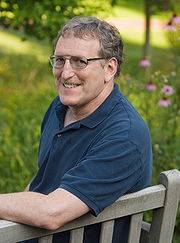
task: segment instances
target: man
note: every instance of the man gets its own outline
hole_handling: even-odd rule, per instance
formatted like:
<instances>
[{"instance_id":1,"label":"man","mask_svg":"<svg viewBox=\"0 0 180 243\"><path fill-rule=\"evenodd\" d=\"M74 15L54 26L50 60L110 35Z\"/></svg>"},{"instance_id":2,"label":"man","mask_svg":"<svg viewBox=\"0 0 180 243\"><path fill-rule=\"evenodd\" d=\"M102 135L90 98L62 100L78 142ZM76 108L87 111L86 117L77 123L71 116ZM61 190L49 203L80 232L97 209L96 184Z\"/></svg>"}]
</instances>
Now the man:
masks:
<instances>
[{"instance_id":1,"label":"man","mask_svg":"<svg viewBox=\"0 0 180 243\"><path fill-rule=\"evenodd\" d=\"M59 33L55 43L55 50L54 55L50 57L58 93L57 97L52 102L42 122L40 147L39 148L39 170L29 187L29 191L0 195L0 218L53 230L78 217L90 211L96 216L105 208L125 193L129 193L149 186L151 177L151 146L148 128L140 116L119 90L114 80L119 74L123 56L123 44L117 30L107 23L92 17L76 17L66 23ZM113 243L122 243L127 241L129 217L116 220L113 238ZM86 227L84 243L97 243L99 238L100 224ZM68 242L69 232L55 234L53 242L64 243Z\"/></svg>"}]
</instances>

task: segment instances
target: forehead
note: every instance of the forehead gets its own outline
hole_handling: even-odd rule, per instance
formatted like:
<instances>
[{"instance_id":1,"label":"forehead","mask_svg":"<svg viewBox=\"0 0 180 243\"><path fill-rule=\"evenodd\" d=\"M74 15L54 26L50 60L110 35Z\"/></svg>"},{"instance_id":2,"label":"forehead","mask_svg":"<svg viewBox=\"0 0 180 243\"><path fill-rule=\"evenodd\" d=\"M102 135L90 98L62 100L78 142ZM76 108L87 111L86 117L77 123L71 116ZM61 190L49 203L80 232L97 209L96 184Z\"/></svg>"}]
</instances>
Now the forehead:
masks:
<instances>
[{"instance_id":1,"label":"forehead","mask_svg":"<svg viewBox=\"0 0 180 243\"><path fill-rule=\"evenodd\" d=\"M95 55L97 56L100 49L100 44L98 39L96 38L89 38L91 37L84 38L84 39L72 36L68 36L64 37L61 36L58 41L56 45L55 51L55 55L63 55L80 56L91 57Z\"/></svg>"}]
</instances>

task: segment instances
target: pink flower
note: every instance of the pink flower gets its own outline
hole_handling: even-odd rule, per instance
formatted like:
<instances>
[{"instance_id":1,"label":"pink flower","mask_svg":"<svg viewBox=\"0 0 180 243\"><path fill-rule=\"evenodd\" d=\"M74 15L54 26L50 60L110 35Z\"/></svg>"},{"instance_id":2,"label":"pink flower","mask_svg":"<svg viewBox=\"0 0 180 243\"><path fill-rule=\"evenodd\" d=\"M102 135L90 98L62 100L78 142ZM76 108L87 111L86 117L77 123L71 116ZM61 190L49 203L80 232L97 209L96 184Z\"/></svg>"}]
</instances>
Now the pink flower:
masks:
<instances>
[{"instance_id":1,"label":"pink flower","mask_svg":"<svg viewBox=\"0 0 180 243\"><path fill-rule=\"evenodd\" d=\"M172 17L172 21L176 24L180 24L180 17L174 16L176 17Z\"/></svg>"},{"instance_id":2,"label":"pink flower","mask_svg":"<svg viewBox=\"0 0 180 243\"><path fill-rule=\"evenodd\" d=\"M161 90L162 93L166 95L171 96L174 92L174 91L173 87L168 85L164 85L164 86Z\"/></svg>"},{"instance_id":3,"label":"pink flower","mask_svg":"<svg viewBox=\"0 0 180 243\"><path fill-rule=\"evenodd\" d=\"M156 85L150 82L147 84L145 85L147 86L145 86L147 90L151 91L155 91L156 89Z\"/></svg>"},{"instance_id":4,"label":"pink flower","mask_svg":"<svg viewBox=\"0 0 180 243\"><path fill-rule=\"evenodd\" d=\"M151 65L150 61L144 58L145 59L142 59L139 63L140 66L143 67L147 67Z\"/></svg>"},{"instance_id":5,"label":"pink flower","mask_svg":"<svg viewBox=\"0 0 180 243\"><path fill-rule=\"evenodd\" d=\"M176 31L176 28L173 26L171 20L165 27L166 30L172 31Z\"/></svg>"},{"instance_id":6,"label":"pink flower","mask_svg":"<svg viewBox=\"0 0 180 243\"><path fill-rule=\"evenodd\" d=\"M173 22L176 24L179 24L180 22L180 17L178 17L176 13L173 13L171 20Z\"/></svg>"},{"instance_id":7,"label":"pink flower","mask_svg":"<svg viewBox=\"0 0 180 243\"><path fill-rule=\"evenodd\" d=\"M167 107L171 105L170 99L169 101L168 99L164 97L165 98L160 99L157 104L159 105L157 106L166 107Z\"/></svg>"}]
</instances>

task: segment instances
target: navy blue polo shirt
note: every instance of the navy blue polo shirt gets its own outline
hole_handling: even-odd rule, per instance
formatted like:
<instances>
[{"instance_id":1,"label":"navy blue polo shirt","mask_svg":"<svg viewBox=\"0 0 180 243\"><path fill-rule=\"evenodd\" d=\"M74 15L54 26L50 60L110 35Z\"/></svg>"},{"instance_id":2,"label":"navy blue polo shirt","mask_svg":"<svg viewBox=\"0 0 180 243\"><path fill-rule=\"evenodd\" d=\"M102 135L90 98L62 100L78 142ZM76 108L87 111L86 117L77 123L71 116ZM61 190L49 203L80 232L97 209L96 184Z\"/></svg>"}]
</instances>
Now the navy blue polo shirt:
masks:
<instances>
[{"instance_id":1,"label":"navy blue polo shirt","mask_svg":"<svg viewBox=\"0 0 180 243\"><path fill-rule=\"evenodd\" d=\"M94 112L84 119L75 122L65 127L63 126L65 114L67 109L60 101L58 96L54 99L46 113L42 123L38 162L39 169L35 177L30 186L30 191L41 192L39 193L48 194L58 188L62 188L72 193L80 199L91 208L92 213L96 216L104 209L124 194L139 190L150 185L151 177L151 162L152 158L150 137L148 128L144 121L135 109L119 90L116 83L114 89L101 106L97 108ZM127 235L129 226L129 217L124 218L116 221L116 225L113 238L113 243L125 243L127 239ZM98 242L98 236L100 229L100 224L86 227L84 243L94 243ZM53 242L64 243L68 242L69 232L55 234Z\"/></svg>"}]
</instances>

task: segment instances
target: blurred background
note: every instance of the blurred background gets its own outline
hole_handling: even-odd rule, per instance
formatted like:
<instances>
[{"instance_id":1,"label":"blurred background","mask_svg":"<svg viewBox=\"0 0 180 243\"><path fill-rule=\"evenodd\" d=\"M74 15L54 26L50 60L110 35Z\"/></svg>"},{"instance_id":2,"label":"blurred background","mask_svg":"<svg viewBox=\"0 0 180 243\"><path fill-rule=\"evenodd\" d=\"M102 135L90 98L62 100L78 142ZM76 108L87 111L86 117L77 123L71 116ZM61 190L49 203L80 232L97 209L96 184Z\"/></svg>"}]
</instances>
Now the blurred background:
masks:
<instances>
[{"instance_id":1,"label":"blurred background","mask_svg":"<svg viewBox=\"0 0 180 243\"><path fill-rule=\"evenodd\" d=\"M23 190L37 170L37 158L41 121L49 104L56 95L54 80L48 58L53 52L52 42L61 26L69 19L75 16L96 16L109 22L118 28L124 41L125 49L125 61L121 67L122 71L120 78L116 80L120 88L137 109L149 125L152 137L154 161L153 166L153 184L157 183L159 172L175 168L180 169L180 87L179 83L180 65L180 4L175 0L65 0L48 0L40 1L30 0L26 1L20 0L0 0L0 7L0 174L0 193L19 191ZM180 243L180 212L178 213L173 243ZM151 213L145 215L146 220L150 220Z\"/></svg>"}]
</instances>

